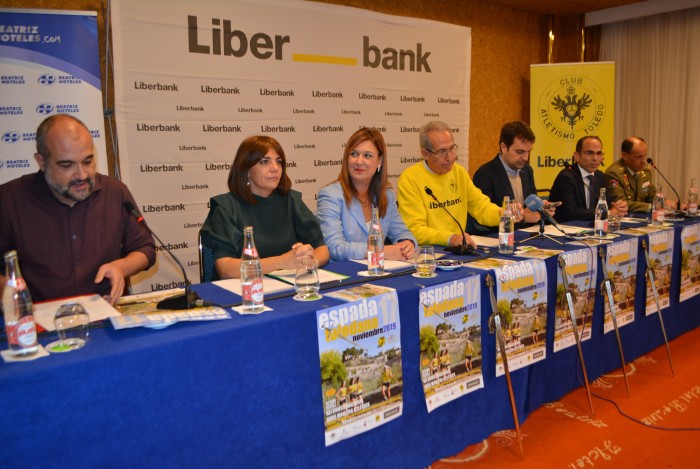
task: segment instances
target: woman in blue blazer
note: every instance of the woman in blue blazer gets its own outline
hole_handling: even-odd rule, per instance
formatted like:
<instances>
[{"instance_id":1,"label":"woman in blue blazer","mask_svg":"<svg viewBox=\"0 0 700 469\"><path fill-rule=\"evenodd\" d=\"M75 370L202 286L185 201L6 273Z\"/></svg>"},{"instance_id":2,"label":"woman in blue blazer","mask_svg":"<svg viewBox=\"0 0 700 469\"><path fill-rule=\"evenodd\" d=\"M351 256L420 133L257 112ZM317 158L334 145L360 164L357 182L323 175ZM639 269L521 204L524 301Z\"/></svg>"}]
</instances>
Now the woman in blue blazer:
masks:
<instances>
[{"instance_id":1,"label":"woman in blue blazer","mask_svg":"<svg viewBox=\"0 0 700 469\"><path fill-rule=\"evenodd\" d=\"M387 176L388 173L385 142L380 132L373 128L361 128L351 136L345 147L340 175L337 180L321 189L318 195L317 212L325 242L330 251L331 258L336 260L363 259L367 257L367 239L373 206L378 208L382 231L392 244L385 245L385 259L412 261L417 242L402 220L398 211L395 194L389 187Z\"/></svg>"}]
</instances>

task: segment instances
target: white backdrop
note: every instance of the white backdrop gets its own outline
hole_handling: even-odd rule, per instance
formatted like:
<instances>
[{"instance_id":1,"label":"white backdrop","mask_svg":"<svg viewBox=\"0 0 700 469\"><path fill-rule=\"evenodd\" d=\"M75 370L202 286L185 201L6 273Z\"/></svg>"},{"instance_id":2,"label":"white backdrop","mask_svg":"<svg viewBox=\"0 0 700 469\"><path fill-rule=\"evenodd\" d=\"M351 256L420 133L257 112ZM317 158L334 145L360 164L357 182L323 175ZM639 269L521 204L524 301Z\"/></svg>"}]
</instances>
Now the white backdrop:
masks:
<instances>
[{"instance_id":1,"label":"white backdrop","mask_svg":"<svg viewBox=\"0 0 700 469\"><path fill-rule=\"evenodd\" d=\"M198 281L197 233L208 212L209 197L227 191L227 173L240 141L249 135L266 134L275 137L284 147L293 188L301 192L310 208L315 211L317 190L337 177L345 141L361 125L381 128L388 145L390 180L395 184L401 170L419 160L418 127L430 120L444 120L453 128L461 163L467 165L471 33L469 28L431 21L383 15L364 10L307 2L206 0L198 3L161 0L112 0L116 109L122 179L130 187L149 225L187 266L190 281ZM180 275L170 260L160 254L158 265L132 282L137 293L181 286Z\"/></svg>"}]
</instances>

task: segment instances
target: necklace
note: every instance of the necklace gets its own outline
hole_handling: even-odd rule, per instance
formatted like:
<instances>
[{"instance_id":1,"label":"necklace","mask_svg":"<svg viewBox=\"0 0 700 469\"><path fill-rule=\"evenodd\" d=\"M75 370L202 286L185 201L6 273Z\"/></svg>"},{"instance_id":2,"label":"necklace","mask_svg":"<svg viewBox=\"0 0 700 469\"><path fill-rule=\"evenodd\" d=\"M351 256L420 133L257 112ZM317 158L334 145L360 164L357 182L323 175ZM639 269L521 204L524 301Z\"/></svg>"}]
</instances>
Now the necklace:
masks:
<instances>
[{"instance_id":1,"label":"necklace","mask_svg":"<svg viewBox=\"0 0 700 469\"><path fill-rule=\"evenodd\" d=\"M367 207L367 205L369 201L369 196L363 201L357 194L357 198L360 203L361 203L362 207Z\"/></svg>"}]
</instances>

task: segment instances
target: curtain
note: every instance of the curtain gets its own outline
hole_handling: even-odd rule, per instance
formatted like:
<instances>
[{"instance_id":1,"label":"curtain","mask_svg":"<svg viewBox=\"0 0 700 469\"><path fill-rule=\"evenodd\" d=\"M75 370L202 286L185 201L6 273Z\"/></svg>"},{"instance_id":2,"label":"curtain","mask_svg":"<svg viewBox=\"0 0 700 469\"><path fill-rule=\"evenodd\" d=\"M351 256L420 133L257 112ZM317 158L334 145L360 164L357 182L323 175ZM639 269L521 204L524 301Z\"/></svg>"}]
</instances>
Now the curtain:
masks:
<instances>
[{"instance_id":1,"label":"curtain","mask_svg":"<svg viewBox=\"0 0 700 469\"><path fill-rule=\"evenodd\" d=\"M604 141L609 163L619 157L621 141L628 136L640 136L648 143L648 155L680 194L682 202L687 202L687 194L692 176L700 180L700 7L687 10L603 25L601 35L600 60L616 62L616 82L614 147ZM655 181L662 182L665 196L675 198L673 193L663 179L655 175Z\"/></svg>"}]
</instances>

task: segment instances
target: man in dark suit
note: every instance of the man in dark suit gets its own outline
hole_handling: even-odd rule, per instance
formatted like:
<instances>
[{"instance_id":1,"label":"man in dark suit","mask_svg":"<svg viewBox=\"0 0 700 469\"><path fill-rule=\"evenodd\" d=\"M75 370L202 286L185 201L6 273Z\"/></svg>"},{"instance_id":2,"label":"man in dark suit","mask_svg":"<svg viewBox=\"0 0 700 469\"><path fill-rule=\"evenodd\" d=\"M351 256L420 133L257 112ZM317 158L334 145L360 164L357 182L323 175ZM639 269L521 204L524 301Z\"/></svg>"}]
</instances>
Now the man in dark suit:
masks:
<instances>
[{"instance_id":1,"label":"man in dark suit","mask_svg":"<svg viewBox=\"0 0 700 469\"><path fill-rule=\"evenodd\" d=\"M598 169L604 155L602 142L598 136L585 136L578 140L573 157L575 163L564 169L557 175L550 192L549 201L562 203L556 210L554 217L558 222L563 222L575 220L594 220L600 189L606 187L606 178L603 172ZM606 197L609 208L609 216L621 217L626 215L628 207L624 198L614 201Z\"/></svg>"},{"instance_id":2,"label":"man in dark suit","mask_svg":"<svg viewBox=\"0 0 700 469\"><path fill-rule=\"evenodd\" d=\"M500 153L490 161L478 168L473 177L474 184L497 205L502 205L504 196L507 196L523 205L526 198L532 194L536 194L536 189L532 167L528 164L530 152L535 142L535 136L528 124L522 121L513 121L503 125L499 139ZM522 212L523 224L530 224L539 222L541 215L526 208ZM491 230L475 222L468 227L469 232L482 232ZM555 211L551 209L551 215Z\"/></svg>"}]
</instances>

